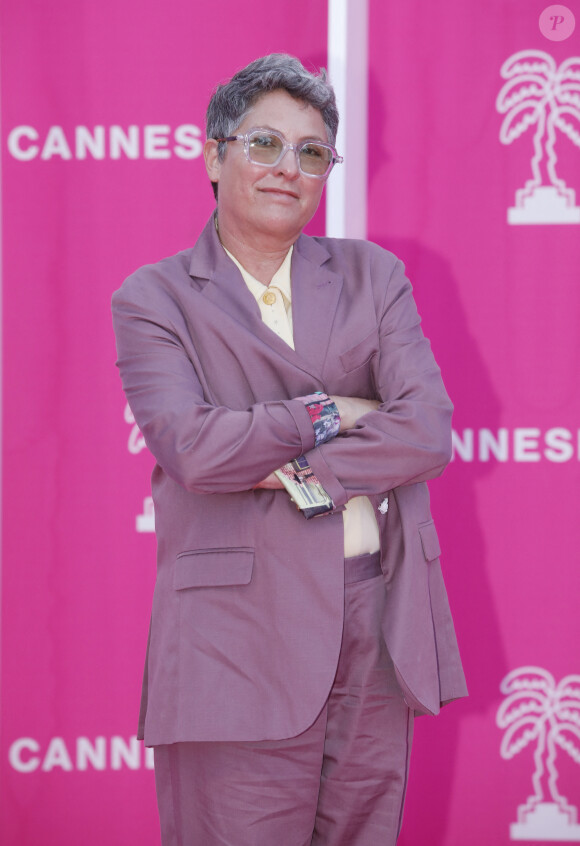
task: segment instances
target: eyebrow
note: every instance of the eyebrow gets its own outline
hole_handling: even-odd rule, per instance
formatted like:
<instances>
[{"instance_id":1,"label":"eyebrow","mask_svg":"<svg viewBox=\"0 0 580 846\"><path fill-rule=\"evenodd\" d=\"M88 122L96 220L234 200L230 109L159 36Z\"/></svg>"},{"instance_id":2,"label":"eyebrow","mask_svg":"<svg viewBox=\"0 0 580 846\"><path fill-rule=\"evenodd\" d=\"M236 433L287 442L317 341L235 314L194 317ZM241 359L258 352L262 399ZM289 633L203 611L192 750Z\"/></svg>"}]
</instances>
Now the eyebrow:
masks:
<instances>
[{"instance_id":1,"label":"eyebrow","mask_svg":"<svg viewBox=\"0 0 580 846\"><path fill-rule=\"evenodd\" d=\"M249 128L247 132L255 131L259 129L265 129L271 131L276 132L281 135L287 140L286 137L282 131L278 129L267 124L264 124ZM295 143L301 143L309 140L314 141L318 141L325 144L329 144L331 143L327 140L315 135L305 135Z\"/></svg>"}]
</instances>

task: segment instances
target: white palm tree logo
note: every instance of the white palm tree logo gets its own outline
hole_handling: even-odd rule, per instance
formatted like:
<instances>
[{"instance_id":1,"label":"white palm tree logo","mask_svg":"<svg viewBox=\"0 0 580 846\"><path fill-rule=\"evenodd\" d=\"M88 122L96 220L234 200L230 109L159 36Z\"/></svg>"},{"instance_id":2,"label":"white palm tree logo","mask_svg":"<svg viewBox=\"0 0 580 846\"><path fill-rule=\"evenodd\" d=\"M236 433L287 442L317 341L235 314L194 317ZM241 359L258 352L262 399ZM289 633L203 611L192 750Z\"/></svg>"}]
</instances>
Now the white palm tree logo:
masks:
<instances>
[{"instance_id":1,"label":"white palm tree logo","mask_svg":"<svg viewBox=\"0 0 580 846\"><path fill-rule=\"evenodd\" d=\"M523 188L516 191L516 203L514 208L508 210L508 223L580 223L580 208L575 206L575 193L556 173L556 128L566 135L576 146L580 147L580 57L572 57L562 62L559 68L548 53L538 50L524 50L516 53L506 60L499 71L506 81L497 96L496 107L501 114L505 114L499 133L500 141L506 145L518 138L532 125L536 126L533 142L534 154L531 160L532 177Z\"/></svg>"},{"instance_id":2,"label":"white palm tree logo","mask_svg":"<svg viewBox=\"0 0 580 846\"><path fill-rule=\"evenodd\" d=\"M131 454L137 454L146 448L145 440L138 426L128 403L126 403L124 411L124 421L132 426L128 441L128 449Z\"/></svg>"},{"instance_id":3,"label":"white palm tree logo","mask_svg":"<svg viewBox=\"0 0 580 846\"><path fill-rule=\"evenodd\" d=\"M130 453L136 455L146 448L145 440L136 422L133 414L128 403L127 403L124 410L124 421L132 426L128 441L128 449ZM154 504L151 496L146 496L143 501L143 513L136 516L136 531L140 533L150 533L155 531L154 512Z\"/></svg>"},{"instance_id":4,"label":"white palm tree logo","mask_svg":"<svg viewBox=\"0 0 580 846\"><path fill-rule=\"evenodd\" d=\"M497 726L505 730L499 752L504 759L511 759L531 743L536 742L534 757L535 770L532 779L534 793L518 810L518 822L510 826L511 839L580 840L580 827L577 823L577 811L559 791L557 786L558 774L555 764L558 749L566 751L576 763L580 764L580 675L568 675L557 684L550 672L538 667L521 667L509 673L501 682L500 689L506 696L497 713Z\"/></svg>"}]
</instances>

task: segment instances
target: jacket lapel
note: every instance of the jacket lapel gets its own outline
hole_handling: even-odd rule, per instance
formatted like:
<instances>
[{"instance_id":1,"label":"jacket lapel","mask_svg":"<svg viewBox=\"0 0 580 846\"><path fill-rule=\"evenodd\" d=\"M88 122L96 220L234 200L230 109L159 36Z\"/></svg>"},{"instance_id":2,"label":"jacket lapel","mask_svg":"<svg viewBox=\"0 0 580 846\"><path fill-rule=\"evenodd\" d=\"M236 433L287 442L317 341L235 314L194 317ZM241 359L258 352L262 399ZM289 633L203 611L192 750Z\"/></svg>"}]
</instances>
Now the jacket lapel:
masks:
<instances>
[{"instance_id":1,"label":"jacket lapel","mask_svg":"<svg viewBox=\"0 0 580 846\"><path fill-rule=\"evenodd\" d=\"M219 240L212 215L192 250L189 273L192 278L192 284L200 290L204 297L253 334L257 331L262 323L258 306L243 281L238 269L225 252Z\"/></svg>"},{"instance_id":2,"label":"jacket lapel","mask_svg":"<svg viewBox=\"0 0 580 846\"><path fill-rule=\"evenodd\" d=\"M292 302L295 350L302 360L308 363L312 371L321 374L323 369L343 282L342 276L324 267L331 255L318 241L302 234L296 243L292 259Z\"/></svg>"}]
</instances>

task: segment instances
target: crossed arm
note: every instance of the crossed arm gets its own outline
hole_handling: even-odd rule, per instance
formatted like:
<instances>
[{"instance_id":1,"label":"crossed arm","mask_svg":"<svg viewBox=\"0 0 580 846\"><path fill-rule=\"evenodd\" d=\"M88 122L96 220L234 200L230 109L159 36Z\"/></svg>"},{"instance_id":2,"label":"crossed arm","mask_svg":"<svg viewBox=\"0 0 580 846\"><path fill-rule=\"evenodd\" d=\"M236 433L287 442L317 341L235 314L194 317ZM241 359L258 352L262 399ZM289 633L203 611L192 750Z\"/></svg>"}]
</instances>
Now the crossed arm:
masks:
<instances>
[{"instance_id":1,"label":"crossed arm","mask_svg":"<svg viewBox=\"0 0 580 846\"><path fill-rule=\"evenodd\" d=\"M427 340L423 337L410 286L400 262L387 264L379 255L374 273L382 280L379 289L382 300L377 302L379 350L376 386L379 400L333 396L341 418L339 435L316 447L312 425L304 405L294 399L260 402L243 411L209 404L191 361L195 354L184 313L155 278L135 279L114 296L113 307L120 370L126 395L149 448L165 471L188 490L206 494L239 492L258 487L278 487L280 483L272 478L273 471L302 454L337 508L356 495L370 495L439 475L451 457L451 406Z\"/></svg>"},{"instance_id":2,"label":"crossed arm","mask_svg":"<svg viewBox=\"0 0 580 846\"><path fill-rule=\"evenodd\" d=\"M362 417L369 412L378 409L380 404L379 401L355 397L345 397L333 395L330 397L337 407L340 419L340 425L339 434L354 428ZM283 489L283 485L274 471L254 487L274 490L277 489Z\"/></svg>"}]
</instances>

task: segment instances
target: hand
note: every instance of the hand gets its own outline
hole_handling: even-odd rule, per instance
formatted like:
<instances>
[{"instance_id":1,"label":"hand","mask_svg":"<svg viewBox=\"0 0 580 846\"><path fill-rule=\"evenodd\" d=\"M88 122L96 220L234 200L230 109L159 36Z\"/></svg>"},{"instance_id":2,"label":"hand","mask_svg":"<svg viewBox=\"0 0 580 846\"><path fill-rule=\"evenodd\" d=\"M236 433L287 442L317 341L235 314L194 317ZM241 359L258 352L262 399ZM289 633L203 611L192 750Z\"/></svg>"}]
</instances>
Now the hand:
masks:
<instances>
[{"instance_id":1,"label":"hand","mask_svg":"<svg viewBox=\"0 0 580 846\"><path fill-rule=\"evenodd\" d=\"M336 405L340 416L340 432L346 431L355 427L359 419L366 414L377 409L381 405L379 401L353 397L330 396Z\"/></svg>"},{"instance_id":2,"label":"hand","mask_svg":"<svg viewBox=\"0 0 580 846\"><path fill-rule=\"evenodd\" d=\"M270 473L266 478L256 485L255 484L254 489L266 489L273 490L284 489L283 484L275 474L276 473Z\"/></svg>"}]
</instances>

